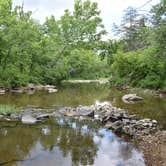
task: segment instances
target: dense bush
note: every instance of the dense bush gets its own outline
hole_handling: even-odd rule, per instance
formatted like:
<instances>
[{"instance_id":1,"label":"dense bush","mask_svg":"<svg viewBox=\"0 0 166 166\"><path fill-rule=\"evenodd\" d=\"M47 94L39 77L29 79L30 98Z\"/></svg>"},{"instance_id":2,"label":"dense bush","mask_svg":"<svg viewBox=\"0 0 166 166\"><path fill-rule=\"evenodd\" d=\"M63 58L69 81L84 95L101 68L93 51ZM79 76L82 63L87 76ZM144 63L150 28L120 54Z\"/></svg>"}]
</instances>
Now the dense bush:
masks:
<instances>
[{"instance_id":1,"label":"dense bush","mask_svg":"<svg viewBox=\"0 0 166 166\"><path fill-rule=\"evenodd\" d=\"M155 47L150 47L148 48L143 50L128 52L127 53L119 52L115 55L114 56L114 62L111 67L112 73L112 77L111 81L116 84L119 85L127 84L132 86L136 86L144 88L159 88L164 86L163 74L164 68L164 62L162 58L156 56L157 52L157 48L156 50Z\"/></svg>"},{"instance_id":2,"label":"dense bush","mask_svg":"<svg viewBox=\"0 0 166 166\"><path fill-rule=\"evenodd\" d=\"M93 51L81 49L75 49L69 54L71 55L67 56L65 60L68 67L68 78L74 78L91 79L97 79L101 78L108 77L109 73L109 67L106 62L107 61L101 61L100 57L93 52Z\"/></svg>"}]
</instances>

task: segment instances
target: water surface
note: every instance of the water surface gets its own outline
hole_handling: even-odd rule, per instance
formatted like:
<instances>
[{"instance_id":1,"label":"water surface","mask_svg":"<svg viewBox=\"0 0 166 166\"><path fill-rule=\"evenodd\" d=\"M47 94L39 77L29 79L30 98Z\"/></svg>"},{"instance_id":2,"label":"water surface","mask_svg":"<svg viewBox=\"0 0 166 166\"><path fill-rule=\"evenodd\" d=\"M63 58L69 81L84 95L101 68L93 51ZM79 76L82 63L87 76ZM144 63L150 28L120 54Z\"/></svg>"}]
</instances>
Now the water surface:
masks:
<instances>
[{"instance_id":1,"label":"water surface","mask_svg":"<svg viewBox=\"0 0 166 166\"><path fill-rule=\"evenodd\" d=\"M117 136L109 130L104 129L98 122L94 122L87 120L76 120L67 118L51 119L48 121L41 124L29 126L14 122L8 123L0 122L0 165L11 166L72 166L86 165L103 166L145 166L144 161L142 155L133 145L133 144Z\"/></svg>"},{"instance_id":2,"label":"water surface","mask_svg":"<svg viewBox=\"0 0 166 166\"><path fill-rule=\"evenodd\" d=\"M109 87L105 85L95 84L68 84L58 88L59 90L58 92L53 94L49 94L45 91L40 91L36 92L33 94L7 94L3 96L0 96L0 104L6 104L15 105L19 107L28 107L49 108L53 108L66 106L70 106L74 107L80 105L89 105L94 104L97 100L100 101L107 101L111 102L114 106L118 107L123 108L129 111L129 112L137 114L140 118L150 118L158 120L160 125L164 128L166 129L166 98L162 98L156 97L150 93L148 93L142 90L123 90L123 91L112 88L109 88ZM128 93L136 93L144 98L143 102L139 102L134 104L128 104L124 103L121 99L122 96Z\"/></svg>"}]
</instances>

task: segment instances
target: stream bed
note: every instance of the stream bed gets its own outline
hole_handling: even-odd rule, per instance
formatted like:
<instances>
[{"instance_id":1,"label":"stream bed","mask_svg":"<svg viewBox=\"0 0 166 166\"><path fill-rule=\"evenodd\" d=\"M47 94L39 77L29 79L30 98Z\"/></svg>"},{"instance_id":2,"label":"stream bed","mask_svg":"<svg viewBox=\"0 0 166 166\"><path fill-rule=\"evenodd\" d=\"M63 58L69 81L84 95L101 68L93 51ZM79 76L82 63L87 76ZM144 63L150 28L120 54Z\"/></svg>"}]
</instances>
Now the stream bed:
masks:
<instances>
[{"instance_id":1,"label":"stream bed","mask_svg":"<svg viewBox=\"0 0 166 166\"><path fill-rule=\"evenodd\" d=\"M41 123L33 125L24 125L19 122L8 122L0 121L0 166L59 166L78 166L82 165L107 166L145 166L143 155L128 138L124 138L124 136L118 136L110 130L106 130L99 122L91 120L67 118L53 118ZM166 128L166 99L157 97L148 92L137 90L125 90L121 91L116 89L110 89L107 85L89 84L84 85L78 84L65 85L59 88L57 93L49 94L45 91L40 91L29 94L26 93L22 94L12 94L10 93L0 96L0 104L7 104L22 108L49 108L58 109L67 106L75 107L79 105L89 105L93 104L97 101L107 101L112 103L112 105L125 109L141 118L149 118L158 120L160 127L164 129ZM133 104L125 104L121 99L122 96L128 93L135 93L144 98L144 101Z\"/></svg>"}]
</instances>

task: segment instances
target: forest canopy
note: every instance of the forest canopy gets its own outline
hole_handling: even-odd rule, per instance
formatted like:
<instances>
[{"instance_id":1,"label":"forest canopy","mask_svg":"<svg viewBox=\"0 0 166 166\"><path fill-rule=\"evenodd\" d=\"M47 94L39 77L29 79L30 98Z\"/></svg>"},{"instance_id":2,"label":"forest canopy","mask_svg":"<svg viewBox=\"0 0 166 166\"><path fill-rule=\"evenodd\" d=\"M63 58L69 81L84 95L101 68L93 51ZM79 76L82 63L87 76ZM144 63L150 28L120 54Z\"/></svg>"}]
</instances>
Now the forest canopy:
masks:
<instances>
[{"instance_id":1,"label":"forest canopy","mask_svg":"<svg viewBox=\"0 0 166 166\"><path fill-rule=\"evenodd\" d=\"M23 5L12 7L12 0L1 0L0 3L0 86L9 88L23 86L29 83L56 84L62 80L71 79L91 79L110 78L111 85L128 85L146 88L161 88L166 89L166 1L163 0L158 4L152 7L146 14L142 14L139 10L129 6L124 12L124 15L120 25L114 25L114 32L116 36L116 40L111 38L105 41L103 40L103 36L107 34L101 19L97 3L89 0L74 0L74 12L66 9L63 15L58 19L53 16L46 18L45 22L41 24L32 17L32 11L25 12Z\"/></svg>"}]
</instances>

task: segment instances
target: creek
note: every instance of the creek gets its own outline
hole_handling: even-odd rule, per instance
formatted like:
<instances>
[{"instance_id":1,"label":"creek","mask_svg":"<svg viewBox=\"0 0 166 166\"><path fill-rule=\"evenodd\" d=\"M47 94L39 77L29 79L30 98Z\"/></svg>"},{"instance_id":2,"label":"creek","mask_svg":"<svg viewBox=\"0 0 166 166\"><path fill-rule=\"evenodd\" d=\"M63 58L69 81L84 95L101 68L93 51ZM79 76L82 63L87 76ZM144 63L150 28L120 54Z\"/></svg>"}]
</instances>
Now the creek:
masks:
<instances>
[{"instance_id":1,"label":"creek","mask_svg":"<svg viewBox=\"0 0 166 166\"><path fill-rule=\"evenodd\" d=\"M92 165L99 166L143 166L145 165L142 153L137 149L130 139L123 136L119 136L115 134L110 130L106 130L98 121L75 119L66 117L64 118L51 118L44 122L33 125L24 125L19 122L8 122L0 121L0 165L11 166L17 165L18 166L43 166L47 165L62 166ZM57 93L49 94L45 91L39 91L32 94L18 94L8 93L0 97L0 104L7 104L22 108L49 108L58 109L65 106L75 107L79 105L89 105L93 104L97 101L110 101L114 106L126 109L130 112L133 113L142 118L150 118L158 120L160 127L165 128L166 99L157 97L148 92L137 90L124 90L110 89L107 85L89 84L71 84L59 87ZM122 102L121 98L124 94L134 92L145 99L140 102L132 104L127 104Z\"/></svg>"}]
</instances>

